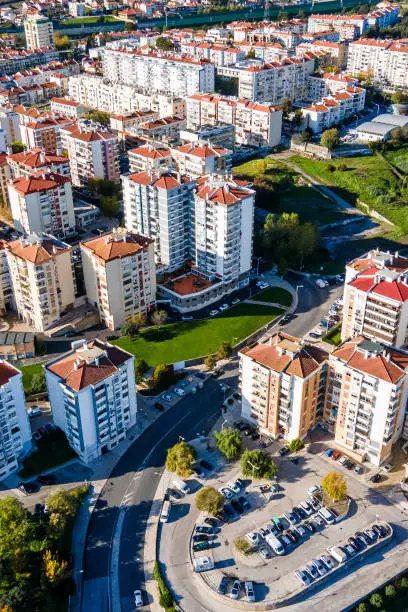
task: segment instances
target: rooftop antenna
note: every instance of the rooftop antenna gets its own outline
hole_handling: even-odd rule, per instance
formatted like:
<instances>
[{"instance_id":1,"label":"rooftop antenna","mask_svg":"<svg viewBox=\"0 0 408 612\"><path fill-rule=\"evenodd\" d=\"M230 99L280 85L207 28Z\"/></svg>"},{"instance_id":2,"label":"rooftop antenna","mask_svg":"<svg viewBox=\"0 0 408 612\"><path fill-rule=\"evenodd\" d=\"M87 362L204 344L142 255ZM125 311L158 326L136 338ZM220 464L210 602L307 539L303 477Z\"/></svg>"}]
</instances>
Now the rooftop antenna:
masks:
<instances>
[{"instance_id":1,"label":"rooftop antenna","mask_svg":"<svg viewBox=\"0 0 408 612\"><path fill-rule=\"evenodd\" d=\"M269 12L270 6L270 0L265 0L264 15L264 20L265 22L269 22L270 20L270 10Z\"/></svg>"}]
</instances>

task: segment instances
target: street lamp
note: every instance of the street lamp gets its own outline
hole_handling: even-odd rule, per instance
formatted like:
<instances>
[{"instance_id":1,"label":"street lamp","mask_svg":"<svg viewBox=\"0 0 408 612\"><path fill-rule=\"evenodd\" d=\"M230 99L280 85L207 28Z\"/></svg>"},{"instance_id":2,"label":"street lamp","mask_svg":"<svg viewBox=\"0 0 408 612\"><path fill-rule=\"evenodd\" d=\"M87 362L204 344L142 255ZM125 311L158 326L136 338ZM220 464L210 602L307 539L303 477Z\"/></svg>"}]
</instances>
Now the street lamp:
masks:
<instances>
[{"instance_id":1,"label":"street lamp","mask_svg":"<svg viewBox=\"0 0 408 612\"><path fill-rule=\"evenodd\" d=\"M185 441L185 438L182 436L180 435L178 436L179 442L181 441Z\"/></svg>"},{"instance_id":2,"label":"street lamp","mask_svg":"<svg viewBox=\"0 0 408 612\"><path fill-rule=\"evenodd\" d=\"M225 419L221 426L221 431L223 431L223 428L226 422L227 423L229 422L228 419Z\"/></svg>"},{"instance_id":3,"label":"street lamp","mask_svg":"<svg viewBox=\"0 0 408 612\"><path fill-rule=\"evenodd\" d=\"M252 479L254 479L254 471L255 469L259 469L259 466L255 466L251 461L247 459L247 463L252 467Z\"/></svg>"},{"instance_id":4,"label":"street lamp","mask_svg":"<svg viewBox=\"0 0 408 612\"><path fill-rule=\"evenodd\" d=\"M374 104L377 108L377 116L379 115L380 109L380 105L374 102L373 101L373 106Z\"/></svg>"}]
</instances>

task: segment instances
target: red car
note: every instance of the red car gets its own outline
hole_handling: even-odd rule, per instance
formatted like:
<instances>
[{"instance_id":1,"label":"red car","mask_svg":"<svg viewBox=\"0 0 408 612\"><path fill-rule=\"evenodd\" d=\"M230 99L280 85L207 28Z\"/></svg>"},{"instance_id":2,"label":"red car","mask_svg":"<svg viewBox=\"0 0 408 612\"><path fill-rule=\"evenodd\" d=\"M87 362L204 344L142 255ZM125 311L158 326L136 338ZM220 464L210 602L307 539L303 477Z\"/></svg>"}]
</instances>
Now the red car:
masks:
<instances>
[{"instance_id":1,"label":"red car","mask_svg":"<svg viewBox=\"0 0 408 612\"><path fill-rule=\"evenodd\" d=\"M341 456L341 452L337 450L334 450L331 456L332 461L333 460L337 460Z\"/></svg>"}]
</instances>

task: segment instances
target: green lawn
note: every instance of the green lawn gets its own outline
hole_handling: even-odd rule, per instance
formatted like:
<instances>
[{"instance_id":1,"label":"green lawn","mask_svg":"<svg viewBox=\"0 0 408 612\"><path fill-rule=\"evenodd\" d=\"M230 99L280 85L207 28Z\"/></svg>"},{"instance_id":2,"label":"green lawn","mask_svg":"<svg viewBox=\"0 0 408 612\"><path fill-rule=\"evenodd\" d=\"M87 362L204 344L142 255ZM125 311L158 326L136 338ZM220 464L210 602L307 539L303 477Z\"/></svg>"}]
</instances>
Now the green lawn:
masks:
<instances>
[{"instance_id":1,"label":"green lawn","mask_svg":"<svg viewBox=\"0 0 408 612\"><path fill-rule=\"evenodd\" d=\"M36 363L31 365L18 367L23 374L23 385L25 390L31 387L31 382L32 378L35 374L39 374L43 371L42 364L46 362L42 362L40 363Z\"/></svg>"},{"instance_id":2,"label":"green lawn","mask_svg":"<svg viewBox=\"0 0 408 612\"><path fill-rule=\"evenodd\" d=\"M258 301L274 303L280 304L284 306L290 306L292 303L292 295L287 291L279 287L271 287L252 297L251 296L251 300Z\"/></svg>"},{"instance_id":3,"label":"green lawn","mask_svg":"<svg viewBox=\"0 0 408 612\"><path fill-rule=\"evenodd\" d=\"M38 449L28 456L23 462L23 467L18 474L23 478L28 478L37 475L43 471L66 462L76 457L76 453L72 450L64 433L60 429L43 436L36 444Z\"/></svg>"},{"instance_id":4,"label":"green lawn","mask_svg":"<svg viewBox=\"0 0 408 612\"><path fill-rule=\"evenodd\" d=\"M337 346L341 343L341 324L339 324L330 330L330 331L323 339L323 341L327 342L327 343L332 345Z\"/></svg>"},{"instance_id":5,"label":"green lawn","mask_svg":"<svg viewBox=\"0 0 408 612\"><path fill-rule=\"evenodd\" d=\"M107 15L109 16L87 16L69 19L65 20L60 23L63 25L78 25L84 24L107 23L111 23L116 22L121 20L114 17Z\"/></svg>"},{"instance_id":6,"label":"green lawn","mask_svg":"<svg viewBox=\"0 0 408 612\"><path fill-rule=\"evenodd\" d=\"M408 208L405 195L399 191L402 185L400 179L383 159L376 155L369 157L345 158L324 161L305 158L298 155L289 158L306 172L324 184L332 184L335 192L347 201L356 205L358 199L372 207L400 228L404 233L408 231ZM329 170L329 166L335 166L334 172Z\"/></svg>"},{"instance_id":7,"label":"green lawn","mask_svg":"<svg viewBox=\"0 0 408 612\"><path fill-rule=\"evenodd\" d=\"M222 342L226 341L235 344L271 321L282 313L281 309L262 305L240 304L216 317L199 321L166 324L160 328L149 328L145 330L134 339L123 337L112 342L133 354L138 358L143 358L151 366L155 366L160 363L171 363L203 356L215 352Z\"/></svg>"},{"instance_id":8,"label":"green lawn","mask_svg":"<svg viewBox=\"0 0 408 612\"><path fill-rule=\"evenodd\" d=\"M346 219L349 215L345 212L338 209L333 201L328 197L326 197L316 189L303 185L294 185L288 192L281 195L277 212L280 214L284 212L293 212L298 213L301 223L309 221L316 223L318 225L323 225L340 221Z\"/></svg>"}]
</instances>

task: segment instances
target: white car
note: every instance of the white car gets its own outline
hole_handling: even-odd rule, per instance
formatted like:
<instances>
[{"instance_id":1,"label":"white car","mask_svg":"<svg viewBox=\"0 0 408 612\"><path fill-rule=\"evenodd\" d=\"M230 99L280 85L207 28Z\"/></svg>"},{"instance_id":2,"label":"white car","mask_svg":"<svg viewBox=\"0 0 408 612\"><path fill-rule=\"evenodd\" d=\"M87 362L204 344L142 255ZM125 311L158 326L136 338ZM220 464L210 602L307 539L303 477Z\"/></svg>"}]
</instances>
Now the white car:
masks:
<instances>
[{"instance_id":1,"label":"white car","mask_svg":"<svg viewBox=\"0 0 408 612\"><path fill-rule=\"evenodd\" d=\"M30 418L41 415L41 411L39 407L37 406L32 406L27 409L28 416L30 417Z\"/></svg>"},{"instance_id":2,"label":"white car","mask_svg":"<svg viewBox=\"0 0 408 612\"><path fill-rule=\"evenodd\" d=\"M250 532L247 534L246 535L247 539L254 545L257 546L260 544L261 538L260 534L258 532L254 531L255 532Z\"/></svg>"},{"instance_id":3,"label":"white car","mask_svg":"<svg viewBox=\"0 0 408 612\"><path fill-rule=\"evenodd\" d=\"M210 316L212 317L217 315L218 314L218 310L217 310L213 309L215 310L210 311Z\"/></svg>"},{"instance_id":4,"label":"white car","mask_svg":"<svg viewBox=\"0 0 408 612\"><path fill-rule=\"evenodd\" d=\"M185 393L183 389L181 388L178 388L174 389L175 393L180 396L184 396Z\"/></svg>"},{"instance_id":5,"label":"white car","mask_svg":"<svg viewBox=\"0 0 408 612\"><path fill-rule=\"evenodd\" d=\"M347 463L348 459L347 457L343 455L343 457L342 455L338 461L341 465L345 465Z\"/></svg>"},{"instance_id":6,"label":"white car","mask_svg":"<svg viewBox=\"0 0 408 612\"><path fill-rule=\"evenodd\" d=\"M239 303L240 303L240 298L236 298L232 300L232 304L235 305Z\"/></svg>"},{"instance_id":7,"label":"white car","mask_svg":"<svg viewBox=\"0 0 408 612\"><path fill-rule=\"evenodd\" d=\"M326 555L322 555L320 558L320 561L325 565L328 570L330 570L334 568L334 564L331 558Z\"/></svg>"},{"instance_id":8,"label":"white car","mask_svg":"<svg viewBox=\"0 0 408 612\"><path fill-rule=\"evenodd\" d=\"M310 516L313 512L312 508L311 508L307 502L303 501L299 503L299 505L306 514L308 516Z\"/></svg>"},{"instance_id":9,"label":"white car","mask_svg":"<svg viewBox=\"0 0 408 612\"><path fill-rule=\"evenodd\" d=\"M325 575L328 571L328 570L325 565L321 560L317 559L312 559L311 564L315 567L319 574L321 576Z\"/></svg>"},{"instance_id":10,"label":"white car","mask_svg":"<svg viewBox=\"0 0 408 612\"><path fill-rule=\"evenodd\" d=\"M226 311L229 307L229 305L227 304L223 304L219 307L219 311L222 312Z\"/></svg>"},{"instance_id":11,"label":"white car","mask_svg":"<svg viewBox=\"0 0 408 612\"><path fill-rule=\"evenodd\" d=\"M237 494L239 493L241 489L235 482L229 481L226 486L234 493Z\"/></svg>"},{"instance_id":12,"label":"white car","mask_svg":"<svg viewBox=\"0 0 408 612\"><path fill-rule=\"evenodd\" d=\"M239 580L235 580L232 587L230 594L230 598L234 599L234 600L238 599L239 593L241 588L241 584Z\"/></svg>"},{"instance_id":13,"label":"white car","mask_svg":"<svg viewBox=\"0 0 408 612\"><path fill-rule=\"evenodd\" d=\"M312 485L307 491L308 495L311 496L321 491L321 486L317 485Z\"/></svg>"},{"instance_id":14,"label":"white car","mask_svg":"<svg viewBox=\"0 0 408 612\"><path fill-rule=\"evenodd\" d=\"M134 591L134 595L135 605L136 608L144 606L143 605L143 601L141 591L138 589Z\"/></svg>"},{"instance_id":15,"label":"white car","mask_svg":"<svg viewBox=\"0 0 408 612\"><path fill-rule=\"evenodd\" d=\"M248 602L255 602L255 596L253 587L253 583L250 581L246 582L245 583L246 598Z\"/></svg>"},{"instance_id":16,"label":"white car","mask_svg":"<svg viewBox=\"0 0 408 612\"><path fill-rule=\"evenodd\" d=\"M394 468L395 467L391 464L387 464L383 466L382 465L382 469L388 473L392 471Z\"/></svg>"},{"instance_id":17,"label":"white car","mask_svg":"<svg viewBox=\"0 0 408 612\"><path fill-rule=\"evenodd\" d=\"M230 499L233 497L233 492L229 489L225 487L222 487L218 489L221 494L227 499L229 500Z\"/></svg>"}]
</instances>

